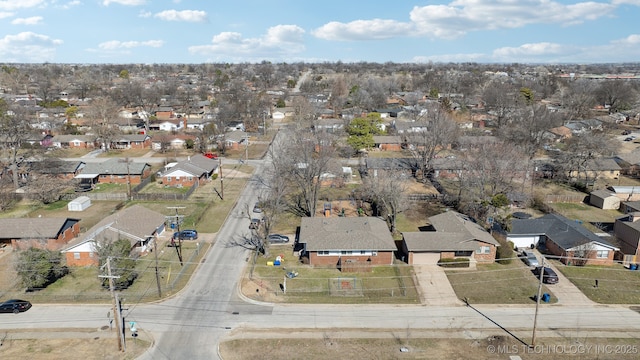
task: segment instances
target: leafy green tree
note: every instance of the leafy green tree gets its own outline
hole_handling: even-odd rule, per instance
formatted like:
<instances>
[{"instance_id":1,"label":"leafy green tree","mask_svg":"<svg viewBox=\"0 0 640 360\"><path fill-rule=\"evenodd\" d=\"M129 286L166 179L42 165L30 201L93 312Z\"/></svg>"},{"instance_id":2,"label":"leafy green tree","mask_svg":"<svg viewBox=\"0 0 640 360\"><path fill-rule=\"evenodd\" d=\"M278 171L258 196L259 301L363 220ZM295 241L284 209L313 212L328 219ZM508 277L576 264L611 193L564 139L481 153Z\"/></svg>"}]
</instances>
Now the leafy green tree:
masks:
<instances>
[{"instance_id":1,"label":"leafy green tree","mask_svg":"<svg viewBox=\"0 0 640 360\"><path fill-rule=\"evenodd\" d=\"M529 88L525 87L520 88L520 93L523 98L524 99L526 104L529 105L533 104L535 100L535 96L533 90Z\"/></svg>"},{"instance_id":2,"label":"leafy green tree","mask_svg":"<svg viewBox=\"0 0 640 360\"><path fill-rule=\"evenodd\" d=\"M17 273L21 280L21 284L29 290L34 290L43 288L70 272L67 267L62 265L61 257L61 253L37 248L31 248L22 252L18 256L18 261L15 267Z\"/></svg>"},{"instance_id":3,"label":"leafy green tree","mask_svg":"<svg viewBox=\"0 0 640 360\"><path fill-rule=\"evenodd\" d=\"M379 113L369 113L366 118L354 118L347 128L347 132L349 135L347 142L353 149L357 151L361 149L369 149L375 145L373 135L377 135L382 133L379 126L382 122L381 118Z\"/></svg>"},{"instance_id":4,"label":"leafy green tree","mask_svg":"<svg viewBox=\"0 0 640 360\"><path fill-rule=\"evenodd\" d=\"M131 249L131 242L127 239L119 239L115 241L104 240L98 242L97 247L98 256L101 270L106 263L108 258L111 258L111 270L112 276L117 276L114 280L114 287L117 289L126 289L133 283L139 274L135 271L135 260L130 257ZM109 288L109 279L105 278L99 278L103 287Z\"/></svg>"},{"instance_id":5,"label":"leafy green tree","mask_svg":"<svg viewBox=\"0 0 640 360\"><path fill-rule=\"evenodd\" d=\"M502 194L497 194L492 197L491 201L491 205L496 208L500 208L505 206L509 204L509 200L506 195L501 193Z\"/></svg>"},{"instance_id":6,"label":"leafy green tree","mask_svg":"<svg viewBox=\"0 0 640 360\"><path fill-rule=\"evenodd\" d=\"M125 79L129 79L130 75L128 70L124 69L122 70L121 70L119 74L119 78Z\"/></svg>"},{"instance_id":7,"label":"leafy green tree","mask_svg":"<svg viewBox=\"0 0 640 360\"><path fill-rule=\"evenodd\" d=\"M280 98L279 98L276 103L276 108L282 108L286 107L286 104L284 99Z\"/></svg>"}]
</instances>

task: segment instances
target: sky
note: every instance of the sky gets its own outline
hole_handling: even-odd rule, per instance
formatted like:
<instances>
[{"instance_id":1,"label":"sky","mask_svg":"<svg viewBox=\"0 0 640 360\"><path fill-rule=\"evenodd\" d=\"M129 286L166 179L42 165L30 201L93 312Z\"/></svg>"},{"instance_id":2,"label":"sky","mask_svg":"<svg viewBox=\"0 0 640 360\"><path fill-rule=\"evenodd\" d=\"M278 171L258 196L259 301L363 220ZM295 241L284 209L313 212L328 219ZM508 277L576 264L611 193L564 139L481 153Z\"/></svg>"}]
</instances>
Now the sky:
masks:
<instances>
[{"instance_id":1,"label":"sky","mask_svg":"<svg viewBox=\"0 0 640 360\"><path fill-rule=\"evenodd\" d=\"M640 0L580 1L548 0L428 0L424 1L404 0L233 0L229 1L197 0L0 0L0 63L7 63L158 64L167 63L194 64L206 63L305 62L354 62L439 63L443 62L577 64L640 62Z\"/></svg>"}]
</instances>

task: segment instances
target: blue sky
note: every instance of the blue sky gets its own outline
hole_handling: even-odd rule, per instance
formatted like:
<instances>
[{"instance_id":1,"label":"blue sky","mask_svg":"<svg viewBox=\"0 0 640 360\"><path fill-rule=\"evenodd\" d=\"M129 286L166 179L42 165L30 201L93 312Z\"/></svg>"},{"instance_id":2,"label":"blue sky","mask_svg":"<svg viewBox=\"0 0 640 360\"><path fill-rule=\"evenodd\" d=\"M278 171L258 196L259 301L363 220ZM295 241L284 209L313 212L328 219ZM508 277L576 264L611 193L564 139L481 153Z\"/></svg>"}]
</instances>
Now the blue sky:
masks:
<instances>
[{"instance_id":1,"label":"blue sky","mask_svg":"<svg viewBox=\"0 0 640 360\"><path fill-rule=\"evenodd\" d=\"M388 62L573 63L640 62L640 0L580 1L545 0L474 0L432 1L332 0L315 1L299 0L238 0L232 1L184 0L0 0L0 62L39 63L161 63L252 62L336 62Z\"/></svg>"}]
</instances>

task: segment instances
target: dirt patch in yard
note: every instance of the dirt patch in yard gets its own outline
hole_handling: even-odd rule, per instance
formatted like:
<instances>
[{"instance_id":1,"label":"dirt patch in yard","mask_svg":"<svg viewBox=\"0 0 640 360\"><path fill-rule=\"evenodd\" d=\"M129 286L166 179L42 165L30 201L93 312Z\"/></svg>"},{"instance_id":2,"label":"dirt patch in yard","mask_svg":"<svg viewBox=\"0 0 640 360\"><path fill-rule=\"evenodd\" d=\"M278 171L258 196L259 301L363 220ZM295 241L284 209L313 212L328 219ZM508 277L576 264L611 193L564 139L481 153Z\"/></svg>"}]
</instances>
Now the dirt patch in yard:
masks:
<instances>
[{"instance_id":1,"label":"dirt patch in yard","mask_svg":"<svg viewBox=\"0 0 640 360\"><path fill-rule=\"evenodd\" d=\"M67 329L63 330L57 329L34 329L26 331L19 330L5 331L0 331L0 359L19 359L40 360L58 359L75 360L116 360L135 359L144 353L151 344L151 338L143 332L136 340L130 337L126 339L126 351L122 352L118 351L116 334L108 329L104 331L92 329Z\"/></svg>"}]
</instances>

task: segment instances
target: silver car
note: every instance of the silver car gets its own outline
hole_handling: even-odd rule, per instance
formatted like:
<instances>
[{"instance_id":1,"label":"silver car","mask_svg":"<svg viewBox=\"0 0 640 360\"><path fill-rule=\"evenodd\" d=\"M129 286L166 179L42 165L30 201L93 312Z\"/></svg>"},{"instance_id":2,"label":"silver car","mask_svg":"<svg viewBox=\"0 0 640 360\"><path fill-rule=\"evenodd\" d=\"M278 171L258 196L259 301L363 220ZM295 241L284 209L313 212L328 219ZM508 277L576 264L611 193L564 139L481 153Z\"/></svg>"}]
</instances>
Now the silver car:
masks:
<instances>
[{"instance_id":1,"label":"silver car","mask_svg":"<svg viewBox=\"0 0 640 360\"><path fill-rule=\"evenodd\" d=\"M527 266L532 267L536 267L540 266L540 265L536 256L533 252L529 251L522 251L521 256L520 256L523 261Z\"/></svg>"}]
</instances>

